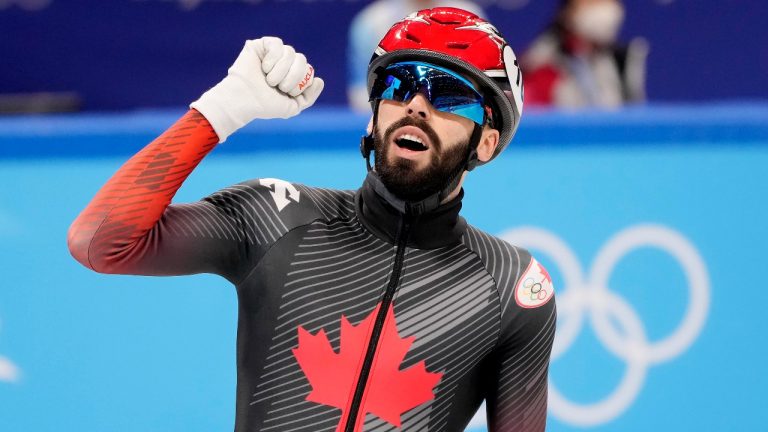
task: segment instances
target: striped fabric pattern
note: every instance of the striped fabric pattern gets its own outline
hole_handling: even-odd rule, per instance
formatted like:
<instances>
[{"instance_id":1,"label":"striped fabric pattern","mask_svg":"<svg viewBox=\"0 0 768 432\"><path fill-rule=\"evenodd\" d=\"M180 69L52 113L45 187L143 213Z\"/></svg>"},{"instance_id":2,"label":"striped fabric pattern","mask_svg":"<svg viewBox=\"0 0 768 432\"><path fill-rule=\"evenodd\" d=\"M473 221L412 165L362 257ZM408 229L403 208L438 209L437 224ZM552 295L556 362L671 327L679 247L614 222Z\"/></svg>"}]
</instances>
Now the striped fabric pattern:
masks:
<instances>
[{"instance_id":1,"label":"striped fabric pattern","mask_svg":"<svg viewBox=\"0 0 768 432\"><path fill-rule=\"evenodd\" d=\"M227 187L195 203L169 205L177 189L218 140L209 123L193 109L175 125L131 159L106 184L71 226L68 241L73 256L86 266L105 273L172 275L207 272L219 274L236 284L239 298L237 431L317 432L339 430L342 409L306 400L313 387L294 354L300 327L314 336L323 330L334 352L339 353L342 316L356 327L376 310L393 273L397 247L366 229L359 218L356 192L314 188L274 179L253 180ZM521 308L515 300L515 285L533 258L526 252L468 225L459 243L434 249L406 248L392 304L396 337L410 341L398 372L421 365L440 381L430 385L432 398L400 413L401 428L368 412L362 423L363 431L394 431L461 432L484 398L488 400L489 424L492 431L543 431L545 423L548 361L555 327L554 301L532 309Z\"/></svg>"},{"instance_id":2,"label":"striped fabric pattern","mask_svg":"<svg viewBox=\"0 0 768 432\"><path fill-rule=\"evenodd\" d=\"M68 242L71 253L82 264L95 270L110 273L125 271L123 267L130 264L132 250L140 247L147 238L182 183L200 162L218 143L218 138L206 119L198 111L190 110L168 130L125 163L98 193L71 226L68 235Z\"/></svg>"},{"instance_id":3,"label":"striped fabric pattern","mask_svg":"<svg viewBox=\"0 0 768 432\"><path fill-rule=\"evenodd\" d=\"M520 313L514 301L513 287L530 260L530 254L469 226L461 244L433 250L407 249L400 285L393 302L398 332L401 337L415 336L415 340L401 366L404 370L424 360L429 371L443 373L443 378L435 390L435 399L403 414L402 430L369 413L365 421L364 431L460 431L464 425L449 424L451 409L473 413L479 403L467 407L458 385L486 360L505 352L502 363L498 367L498 388L486 390L498 392L495 408L495 430L543 430L546 416L546 375L554 321L553 310L546 326L537 328L539 335L524 347L506 346L502 340L506 335L501 322L513 323L512 315ZM391 274L394 246L377 238L363 228L352 211L352 196L347 194L341 199L338 193L301 188L313 197L313 205L327 209L308 228L293 253L287 279L281 290L280 312L271 337L266 363L251 398L250 406L264 404L264 412L273 413L260 421L259 431L305 431L336 430L341 413L338 409L307 401L306 397L312 389L291 351L298 345L297 328L301 326L313 335L323 329L336 353L340 347L340 322L342 314L354 325L363 320L377 305ZM349 205L340 205L347 198Z\"/></svg>"}]
</instances>

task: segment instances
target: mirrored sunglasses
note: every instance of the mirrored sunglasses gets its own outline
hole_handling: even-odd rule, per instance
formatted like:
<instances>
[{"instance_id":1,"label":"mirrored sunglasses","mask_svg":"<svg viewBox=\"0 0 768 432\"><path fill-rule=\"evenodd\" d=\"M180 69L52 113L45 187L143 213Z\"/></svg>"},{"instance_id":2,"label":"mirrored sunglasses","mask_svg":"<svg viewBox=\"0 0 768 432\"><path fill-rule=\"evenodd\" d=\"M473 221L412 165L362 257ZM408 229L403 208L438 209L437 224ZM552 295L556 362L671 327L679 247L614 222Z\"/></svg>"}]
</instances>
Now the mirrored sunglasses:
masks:
<instances>
[{"instance_id":1,"label":"mirrored sunglasses","mask_svg":"<svg viewBox=\"0 0 768 432\"><path fill-rule=\"evenodd\" d=\"M465 78L452 71L432 64L415 61L392 63L378 73L371 90L370 100L380 99L404 102L411 100L416 94L422 94L436 110L465 117L480 125L484 124L486 112L483 101L483 97L473 84Z\"/></svg>"}]
</instances>

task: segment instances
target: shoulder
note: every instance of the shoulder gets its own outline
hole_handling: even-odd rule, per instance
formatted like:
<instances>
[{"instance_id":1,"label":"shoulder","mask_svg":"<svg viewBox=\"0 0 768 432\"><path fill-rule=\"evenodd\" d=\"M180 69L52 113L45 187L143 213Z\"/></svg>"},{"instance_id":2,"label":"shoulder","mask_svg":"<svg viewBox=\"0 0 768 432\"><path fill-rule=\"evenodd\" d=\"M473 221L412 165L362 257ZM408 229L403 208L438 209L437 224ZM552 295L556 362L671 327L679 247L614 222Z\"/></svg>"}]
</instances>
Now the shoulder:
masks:
<instances>
[{"instance_id":1,"label":"shoulder","mask_svg":"<svg viewBox=\"0 0 768 432\"><path fill-rule=\"evenodd\" d=\"M303 205L307 206L311 206L317 209L325 219L331 219L351 217L355 214L355 208L354 199L355 191L351 190L342 190L325 188L311 187L300 184L296 184L295 186L299 194L303 194L305 198Z\"/></svg>"},{"instance_id":2,"label":"shoulder","mask_svg":"<svg viewBox=\"0 0 768 432\"><path fill-rule=\"evenodd\" d=\"M275 178L258 178L239 183L222 189L203 199L231 216L240 220L246 225L257 225L266 227L262 230L273 231L275 235L280 235L296 227L320 219L333 219L349 217L354 214L354 192L311 187Z\"/></svg>"},{"instance_id":3,"label":"shoulder","mask_svg":"<svg viewBox=\"0 0 768 432\"><path fill-rule=\"evenodd\" d=\"M526 249L515 246L497 237L487 233L473 226L468 224L462 239L464 245L478 256L488 270L497 281L497 283L505 285L512 282L525 268L529 263L531 259L531 255Z\"/></svg>"},{"instance_id":4,"label":"shoulder","mask_svg":"<svg viewBox=\"0 0 768 432\"><path fill-rule=\"evenodd\" d=\"M501 304L502 314L510 317L524 311L533 311L551 303L554 296L554 288L549 274L542 264L537 261L527 249L513 245L495 236L489 234L468 224L463 239L464 245L477 255L496 282Z\"/></svg>"}]
</instances>

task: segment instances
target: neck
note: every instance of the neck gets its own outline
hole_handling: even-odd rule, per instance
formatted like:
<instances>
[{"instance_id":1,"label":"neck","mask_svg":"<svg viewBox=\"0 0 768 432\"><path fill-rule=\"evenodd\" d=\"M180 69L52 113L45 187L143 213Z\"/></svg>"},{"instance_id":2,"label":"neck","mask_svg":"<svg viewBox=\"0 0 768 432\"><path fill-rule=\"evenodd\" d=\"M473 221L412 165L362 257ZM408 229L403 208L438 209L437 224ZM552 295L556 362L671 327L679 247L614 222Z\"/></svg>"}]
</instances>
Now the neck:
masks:
<instances>
[{"instance_id":1,"label":"neck","mask_svg":"<svg viewBox=\"0 0 768 432\"><path fill-rule=\"evenodd\" d=\"M464 179L464 175L465 176L467 172L465 170L461 175L460 179L457 186L440 202L440 204L444 204L449 202L453 200L458 197L461 192L462 194L462 187Z\"/></svg>"},{"instance_id":2,"label":"neck","mask_svg":"<svg viewBox=\"0 0 768 432\"><path fill-rule=\"evenodd\" d=\"M459 186L442 201L426 200L429 202L412 203L403 201L387 190L375 172L369 172L362 187L358 192L356 199L358 217L366 228L378 237L394 244L400 220L405 217L412 226L408 246L424 249L431 249L448 246L458 243L467 223L459 215L463 193Z\"/></svg>"}]
</instances>

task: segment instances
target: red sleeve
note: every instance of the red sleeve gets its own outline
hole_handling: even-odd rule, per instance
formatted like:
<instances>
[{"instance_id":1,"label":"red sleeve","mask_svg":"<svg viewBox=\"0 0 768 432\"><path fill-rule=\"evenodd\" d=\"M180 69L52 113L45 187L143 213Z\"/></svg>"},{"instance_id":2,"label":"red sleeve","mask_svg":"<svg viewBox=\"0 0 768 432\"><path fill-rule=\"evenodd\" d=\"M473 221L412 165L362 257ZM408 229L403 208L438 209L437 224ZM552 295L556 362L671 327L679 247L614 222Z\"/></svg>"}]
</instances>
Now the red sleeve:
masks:
<instances>
[{"instance_id":1,"label":"red sleeve","mask_svg":"<svg viewBox=\"0 0 768 432\"><path fill-rule=\"evenodd\" d=\"M196 166L215 146L219 140L211 125L198 111L190 110L169 129L125 163L99 191L70 227L68 234L68 243L71 254L82 264L96 271L106 273L120 273L144 251L151 249L150 243L159 241L157 232L152 233L178 189Z\"/></svg>"}]
</instances>

